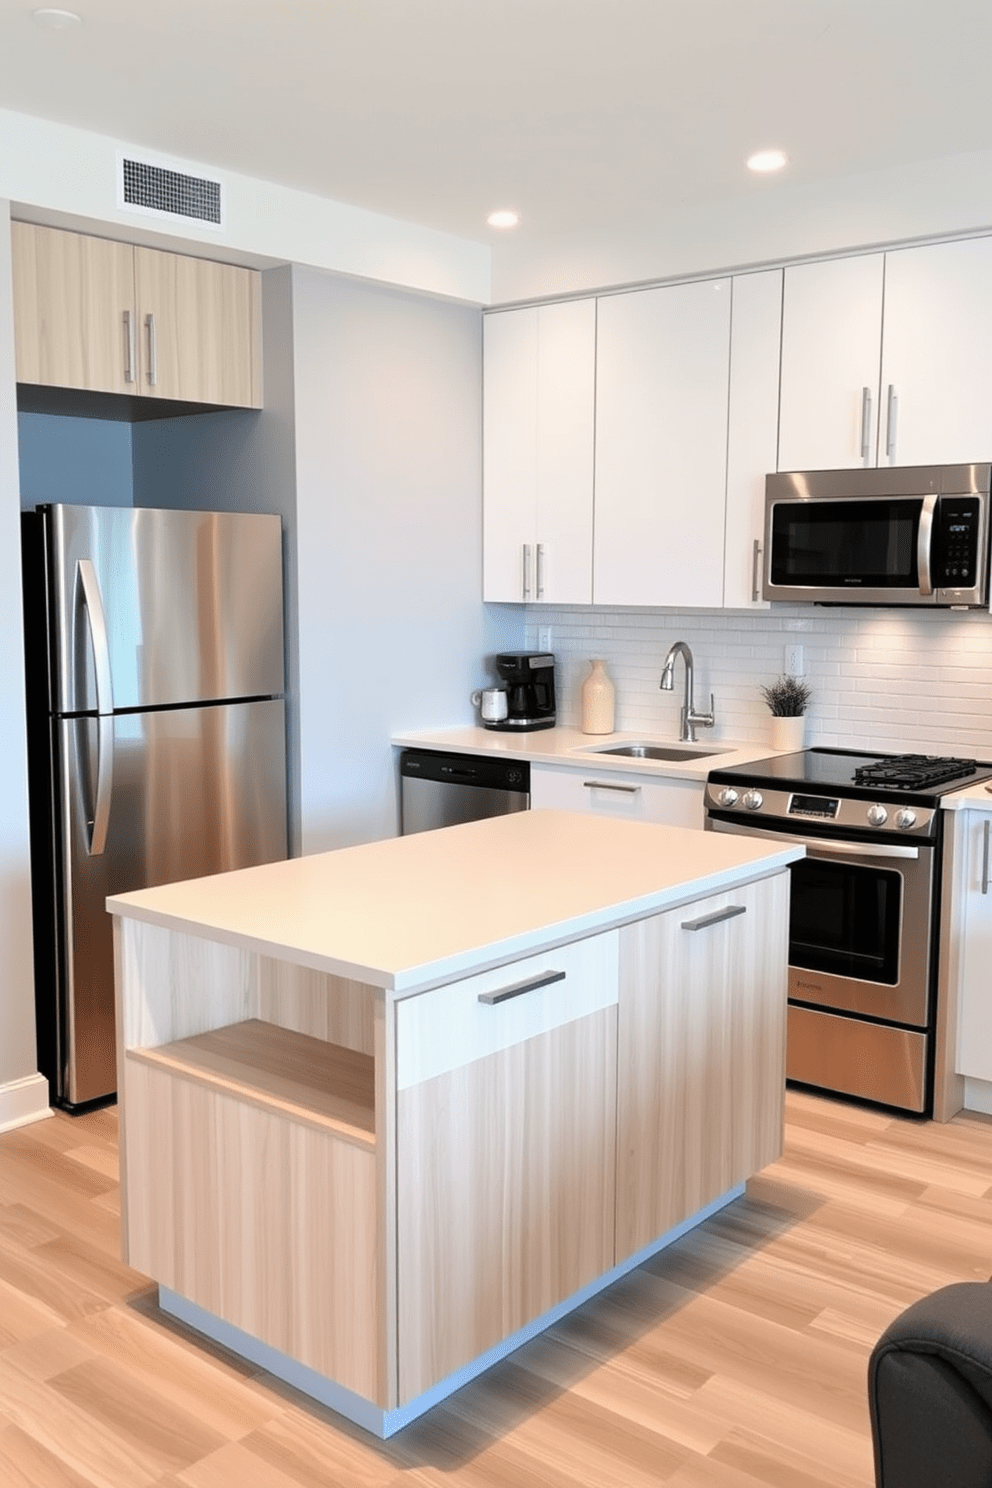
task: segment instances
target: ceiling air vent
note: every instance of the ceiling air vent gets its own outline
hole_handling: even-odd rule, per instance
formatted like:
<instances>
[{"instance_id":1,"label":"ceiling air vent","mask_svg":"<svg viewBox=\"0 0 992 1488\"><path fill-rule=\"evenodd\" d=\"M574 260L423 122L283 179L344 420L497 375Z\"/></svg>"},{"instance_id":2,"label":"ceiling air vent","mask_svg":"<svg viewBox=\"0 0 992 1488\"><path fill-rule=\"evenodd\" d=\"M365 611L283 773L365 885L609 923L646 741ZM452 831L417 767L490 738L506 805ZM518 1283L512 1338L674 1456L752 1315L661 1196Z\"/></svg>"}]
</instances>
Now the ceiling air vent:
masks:
<instances>
[{"instance_id":1,"label":"ceiling air vent","mask_svg":"<svg viewBox=\"0 0 992 1488\"><path fill-rule=\"evenodd\" d=\"M197 177L124 157L122 161L122 181L123 203L150 211L220 225L221 221L221 182Z\"/></svg>"}]
</instances>

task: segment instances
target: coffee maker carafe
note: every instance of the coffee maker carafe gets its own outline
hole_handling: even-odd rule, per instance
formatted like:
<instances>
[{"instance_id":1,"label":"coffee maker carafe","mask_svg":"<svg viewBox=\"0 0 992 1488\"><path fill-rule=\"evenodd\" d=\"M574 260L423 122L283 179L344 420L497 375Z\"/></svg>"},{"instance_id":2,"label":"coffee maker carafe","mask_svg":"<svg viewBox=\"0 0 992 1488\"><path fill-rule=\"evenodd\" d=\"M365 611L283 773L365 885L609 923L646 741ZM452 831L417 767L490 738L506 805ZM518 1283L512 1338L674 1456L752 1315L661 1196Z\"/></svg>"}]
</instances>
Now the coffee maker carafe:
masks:
<instances>
[{"instance_id":1,"label":"coffee maker carafe","mask_svg":"<svg viewBox=\"0 0 992 1488\"><path fill-rule=\"evenodd\" d=\"M496 670L507 691L507 717L485 725L496 730L523 731L552 727L556 724L556 706L554 673L555 665L554 656L545 652L509 652L497 654L495 660Z\"/></svg>"}]
</instances>

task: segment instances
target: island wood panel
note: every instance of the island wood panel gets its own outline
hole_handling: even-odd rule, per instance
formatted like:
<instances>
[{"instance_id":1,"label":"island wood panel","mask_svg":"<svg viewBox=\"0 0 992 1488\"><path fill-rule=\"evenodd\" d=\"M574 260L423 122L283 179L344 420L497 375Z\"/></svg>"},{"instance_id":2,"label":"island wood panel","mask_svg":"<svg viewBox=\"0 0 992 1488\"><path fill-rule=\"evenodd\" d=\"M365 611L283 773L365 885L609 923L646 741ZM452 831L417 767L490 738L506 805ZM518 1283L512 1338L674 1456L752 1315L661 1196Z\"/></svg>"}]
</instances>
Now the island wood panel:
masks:
<instances>
[{"instance_id":1,"label":"island wood panel","mask_svg":"<svg viewBox=\"0 0 992 1488\"><path fill-rule=\"evenodd\" d=\"M374 1070L372 1057L254 1019L152 1049L128 1050L125 1058L142 1062L323 1130L329 1130L372 1150L375 1140Z\"/></svg>"},{"instance_id":2,"label":"island wood panel","mask_svg":"<svg viewBox=\"0 0 992 1488\"><path fill-rule=\"evenodd\" d=\"M397 1092L397 1241L400 1404L408 1402L602 1274L613 1265L616 1115L616 1006L611 1006Z\"/></svg>"},{"instance_id":3,"label":"island wood panel","mask_svg":"<svg viewBox=\"0 0 992 1488\"><path fill-rule=\"evenodd\" d=\"M259 956L259 1015L268 1021L370 1055L375 1052L375 1005L379 990L364 983L265 956Z\"/></svg>"},{"instance_id":4,"label":"island wood panel","mask_svg":"<svg viewBox=\"0 0 992 1488\"><path fill-rule=\"evenodd\" d=\"M121 916L118 925L118 953L116 967L120 1018L118 1036L125 1048L153 1047L259 1016L258 957L251 951Z\"/></svg>"},{"instance_id":5,"label":"island wood panel","mask_svg":"<svg viewBox=\"0 0 992 1488\"><path fill-rule=\"evenodd\" d=\"M129 393L137 392L137 383L125 381L126 347L125 312L135 313L133 246L98 237L12 222L11 235L17 382L41 385Z\"/></svg>"},{"instance_id":6,"label":"island wood panel","mask_svg":"<svg viewBox=\"0 0 992 1488\"><path fill-rule=\"evenodd\" d=\"M379 1387L379 1272L376 1241L376 1152L133 1058L126 1059L125 1086L131 1178L127 1198L130 1264L191 1301L365 1397L376 1400Z\"/></svg>"},{"instance_id":7,"label":"island wood panel","mask_svg":"<svg viewBox=\"0 0 992 1488\"><path fill-rule=\"evenodd\" d=\"M138 247L134 251L135 296L141 342L139 361L141 370L140 392L145 396L248 407L261 405L260 344L255 281L258 276L250 270L197 257ZM150 382L153 365L148 316L155 316L155 383Z\"/></svg>"},{"instance_id":8,"label":"island wood panel","mask_svg":"<svg viewBox=\"0 0 992 1488\"><path fill-rule=\"evenodd\" d=\"M621 930L618 1060L617 1261L624 1261L781 1154L785 1071L788 875L782 874L640 921ZM693 931L683 926L742 905L746 912Z\"/></svg>"},{"instance_id":9,"label":"island wood panel","mask_svg":"<svg viewBox=\"0 0 992 1488\"><path fill-rule=\"evenodd\" d=\"M397 1289L397 1233L396 1026L395 1005L386 1003L385 995L379 990L374 1001L374 1061L376 1128L376 1239L375 1263L379 1280L378 1301L380 1322L378 1356L377 1401L387 1410L395 1409L399 1402L398 1382Z\"/></svg>"}]
</instances>

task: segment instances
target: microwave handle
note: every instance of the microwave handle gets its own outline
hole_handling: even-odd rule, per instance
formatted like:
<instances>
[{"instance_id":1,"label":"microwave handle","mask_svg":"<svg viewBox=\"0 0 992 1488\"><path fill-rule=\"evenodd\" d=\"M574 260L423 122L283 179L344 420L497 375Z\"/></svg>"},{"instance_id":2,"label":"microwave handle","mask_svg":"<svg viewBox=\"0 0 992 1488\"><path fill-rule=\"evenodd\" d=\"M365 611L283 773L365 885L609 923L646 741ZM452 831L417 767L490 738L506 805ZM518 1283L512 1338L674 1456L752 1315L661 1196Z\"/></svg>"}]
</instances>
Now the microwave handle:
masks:
<instances>
[{"instance_id":1,"label":"microwave handle","mask_svg":"<svg viewBox=\"0 0 992 1488\"><path fill-rule=\"evenodd\" d=\"M935 493L929 493L923 500L921 509L918 533L918 581L921 595L930 596L934 593L931 566L933 543L934 518L938 497Z\"/></svg>"}]
</instances>

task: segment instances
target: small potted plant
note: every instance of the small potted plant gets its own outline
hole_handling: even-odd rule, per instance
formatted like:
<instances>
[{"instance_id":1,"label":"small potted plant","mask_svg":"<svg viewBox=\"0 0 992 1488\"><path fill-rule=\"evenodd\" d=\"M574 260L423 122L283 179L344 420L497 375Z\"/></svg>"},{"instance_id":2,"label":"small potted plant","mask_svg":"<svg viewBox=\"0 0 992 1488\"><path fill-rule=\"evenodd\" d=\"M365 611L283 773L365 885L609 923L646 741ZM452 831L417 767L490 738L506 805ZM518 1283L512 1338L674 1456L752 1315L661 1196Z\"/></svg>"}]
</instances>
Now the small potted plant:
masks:
<instances>
[{"instance_id":1,"label":"small potted plant","mask_svg":"<svg viewBox=\"0 0 992 1488\"><path fill-rule=\"evenodd\" d=\"M774 749L786 751L794 751L803 748L805 733L805 711L812 695L808 684L800 678L782 675L772 683L761 686L761 693L772 714L771 744Z\"/></svg>"}]
</instances>

